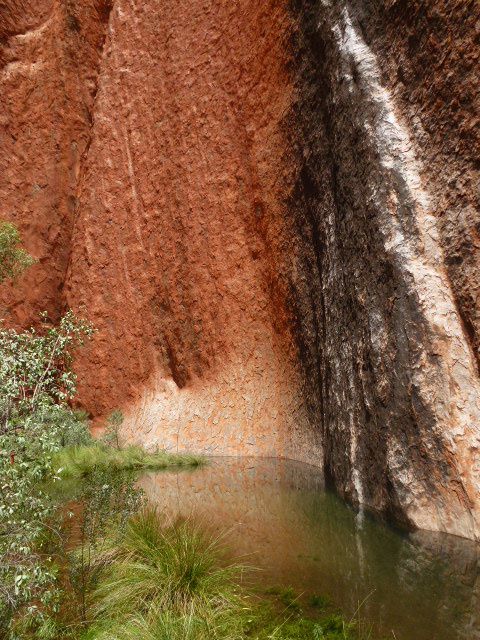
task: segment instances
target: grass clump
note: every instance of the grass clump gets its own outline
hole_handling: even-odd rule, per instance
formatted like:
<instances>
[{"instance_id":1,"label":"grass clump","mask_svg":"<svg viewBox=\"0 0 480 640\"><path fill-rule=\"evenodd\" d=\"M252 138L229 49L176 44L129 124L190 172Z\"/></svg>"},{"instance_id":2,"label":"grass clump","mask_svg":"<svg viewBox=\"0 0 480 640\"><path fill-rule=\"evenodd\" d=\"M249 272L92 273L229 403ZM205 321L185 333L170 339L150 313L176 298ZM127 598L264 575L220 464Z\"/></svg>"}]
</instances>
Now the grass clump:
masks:
<instances>
[{"instance_id":1,"label":"grass clump","mask_svg":"<svg viewBox=\"0 0 480 640\"><path fill-rule=\"evenodd\" d=\"M270 599L270 605L264 602L259 605L257 618L254 628L254 634L247 636L259 640L372 640L370 633L364 634L353 619L348 621L335 611L327 610L326 599L322 598L322 605L318 604L316 599L313 607L310 599L305 600L290 587L273 586L264 592ZM308 610L307 614L304 607Z\"/></svg>"},{"instance_id":2,"label":"grass clump","mask_svg":"<svg viewBox=\"0 0 480 640\"><path fill-rule=\"evenodd\" d=\"M312 594L309 599L308 603L311 608L321 610L327 608L330 604L330 599L325 596L316 594Z\"/></svg>"},{"instance_id":3,"label":"grass clump","mask_svg":"<svg viewBox=\"0 0 480 640\"><path fill-rule=\"evenodd\" d=\"M276 600L284 606L286 610L297 613L301 611L300 600L299 594L298 596L292 587L286 587L275 585L265 590L265 594L269 596L274 596Z\"/></svg>"},{"instance_id":4,"label":"grass clump","mask_svg":"<svg viewBox=\"0 0 480 640\"><path fill-rule=\"evenodd\" d=\"M131 470L159 470L174 467L197 467L205 463L201 456L186 454L174 454L163 451L149 453L139 446L128 446L122 449L113 448L99 442L95 442L87 445L70 447L61 450L55 458L55 465L61 478L80 478L88 476L96 469L108 469L113 472Z\"/></svg>"},{"instance_id":5,"label":"grass clump","mask_svg":"<svg viewBox=\"0 0 480 640\"><path fill-rule=\"evenodd\" d=\"M314 620L298 617L291 617L284 620L280 625L276 619L264 628L255 636L255 640L268 640L272 639L277 640L351 640L351 636L332 636L328 631L324 633L322 624Z\"/></svg>"},{"instance_id":6,"label":"grass clump","mask_svg":"<svg viewBox=\"0 0 480 640\"><path fill-rule=\"evenodd\" d=\"M226 562L220 538L212 536L191 522L183 521L165 527L154 508L146 508L128 520L121 538L113 537L94 558L96 569L96 585L89 597L89 626L80 640L367 640L371 634L359 633L356 624L329 610L306 618L300 606L300 596L296 596L292 589L280 587L269 589L267 598L254 597L245 587L242 566ZM314 601L317 608L324 604L323 598L321 603Z\"/></svg>"},{"instance_id":7,"label":"grass clump","mask_svg":"<svg viewBox=\"0 0 480 640\"><path fill-rule=\"evenodd\" d=\"M165 528L154 508L141 511L128 522L124 537L99 554L95 561L101 566L100 578L92 597L93 623L84 640L236 640L243 637L249 610L249 606L239 587L242 571L242 566L224 563L219 539L211 536L189 522L180 522Z\"/></svg>"}]
</instances>

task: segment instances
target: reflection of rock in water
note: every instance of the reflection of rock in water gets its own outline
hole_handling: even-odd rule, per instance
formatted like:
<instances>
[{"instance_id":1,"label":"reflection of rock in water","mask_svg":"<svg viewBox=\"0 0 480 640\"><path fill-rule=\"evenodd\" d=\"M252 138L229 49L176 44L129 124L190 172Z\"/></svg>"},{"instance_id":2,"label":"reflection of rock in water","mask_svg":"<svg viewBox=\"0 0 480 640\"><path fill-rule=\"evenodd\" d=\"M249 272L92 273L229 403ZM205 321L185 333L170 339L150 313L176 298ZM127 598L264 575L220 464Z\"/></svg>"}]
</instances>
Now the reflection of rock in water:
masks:
<instances>
[{"instance_id":1,"label":"reflection of rock in water","mask_svg":"<svg viewBox=\"0 0 480 640\"><path fill-rule=\"evenodd\" d=\"M143 479L142 484L147 494L169 517L194 515L210 526L230 529L229 539L239 555L248 555L248 563L262 567L276 580L287 579L298 571L297 553L308 553L298 535L298 527L305 529L308 525L308 513L302 514L295 503L295 497L306 492L323 492L323 478L319 470L305 465L269 460L226 459L215 461L214 465L191 473L167 474L150 474ZM296 553L285 554L285 549L296 549Z\"/></svg>"},{"instance_id":2,"label":"reflection of rock in water","mask_svg":"<svg viewBox=\"0 0 480 640\"><path fill-rule=\"evenodd\" d=\"M480 545L454 536L422 531L418 531L410 536L411 546L411 554L414 565L413 571L406 569L403 579L405 585L410 577L411 588L420 575L427 573L431 574L431 582L435 582L435 595L438 612L442 618L448 618L454 616L459 624L458 637L467 640L479 640L480 633Z\"/></svg>"},{"instance_id":3,"label":"reflection of rock in water","mask_svg":"<svg viewBox=\"0 0 480 640\"><path fill-rule=\"evenodd\" d=\"M476 640L480 638L480 610L479 548L473 543L450 536L420 532L404 537L368 516L359 519L355 512L330 492L325 491L321 472L315 468L287 461L254 459L215 459L210 466L191 472L148 474L142 480L142 485L151 501L156 503L168 518L193 516L215 530L227 530L232 549L248 563L262 569L260 580L264 585L280 583L293 586L297 591L328 594L347 612L353 613L360 602L367 598L362 608L363 615L374 621L387 633L394 629L397 640Z\"/></svg>"}]
</instances>

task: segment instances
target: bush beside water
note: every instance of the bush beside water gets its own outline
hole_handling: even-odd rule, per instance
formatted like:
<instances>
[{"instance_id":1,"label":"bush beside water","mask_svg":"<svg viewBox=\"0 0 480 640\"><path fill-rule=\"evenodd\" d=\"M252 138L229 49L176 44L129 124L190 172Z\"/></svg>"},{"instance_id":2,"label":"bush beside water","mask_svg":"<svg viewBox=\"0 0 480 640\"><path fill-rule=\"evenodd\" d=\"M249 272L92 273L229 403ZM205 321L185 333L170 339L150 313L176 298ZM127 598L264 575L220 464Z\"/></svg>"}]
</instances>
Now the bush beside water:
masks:
<instances>
[{"instance_id":1,"label":"bush beside water","mask_svg":"<svg viewBox=\"0 0 480 640\"><path fill-rule=\"evenodd\" d=\"M250 568L230 561L226 553L223 536L210 533L193 522L181 520L172 524L165 523L157 510L144 506L140 511L130 517L121 536L114 530L105 539L100 549L93 550L91 559L94 577L88 596L88 627L80 640L249 640L321 640L368 640L370 632L361 631L356 623L345 621L337 612L327 610L326 599L315 600L315 611L308 609L312 617L304 617L303 600L290 589L269 589L260 594L248 587Z\"/></svg>"},{"instance_id":2,"label":"bush beside water","mask_svg":"<svg viewBox=\"0 0 480 640\"><path fill-rule=\"evenodd\" d=\"M70 409L69 402L75 394L75 377L71 368L74 353L94 331L88 323L68 311L57 326L52 326L44 315L42 328L19 332L0 326L0 618L1 639L10 640L266 640L348 640L360 637L352 623L347 623L337 614L323 612L323 599L316 600L316 615L310 619L303 618L300 599L288 589L259 596L249 592L244 583L245 567L226 561L220 538L211 536L191 522L164 523L155 511L145 507L141 491L134 485L139 470L201 465L202 458L160 452L148 453L138 447L121 448L119 430L123 417L119 411L112 413L104 443L92 441L83 415ZM34 261L19 245L19 236L14 226L0 223L0 281L17 276Z\"/></svg>"},{"instance_id":3,"label":"bush beside water","mask_svg":"<svg viewBox=\"0 0 480 640\"><path fill-rule=\"evenodd\" d=\"M147 454L135 447L123 451L94 443L89 434L84 415L72 410L69 404L76 392L76 378L71 366L75 352L93 334L93 326L68 310L56 326L49 322L47 314L41 316L40 327L22 331L6 328L0 321L0 628L3 638L18 640L25 638L56 638L55 621L59 615L63 592L58 561L62 554L61 518L54 495L46 489L59 479L57 459L65 461L65 473L93 476L98 468L121 469L159 468L167 466L173 461L167 454ZM14 279L34 262L21 246L19 234L13 224L0 222L0 284L8 279ZM175 457L174 465L199 463L198 459ZM118 411L112 419L112 428L116 430L116 446L121 415ZM104 482L103 487L109 487L112 482Z\"/></svg>"}]
</instances>

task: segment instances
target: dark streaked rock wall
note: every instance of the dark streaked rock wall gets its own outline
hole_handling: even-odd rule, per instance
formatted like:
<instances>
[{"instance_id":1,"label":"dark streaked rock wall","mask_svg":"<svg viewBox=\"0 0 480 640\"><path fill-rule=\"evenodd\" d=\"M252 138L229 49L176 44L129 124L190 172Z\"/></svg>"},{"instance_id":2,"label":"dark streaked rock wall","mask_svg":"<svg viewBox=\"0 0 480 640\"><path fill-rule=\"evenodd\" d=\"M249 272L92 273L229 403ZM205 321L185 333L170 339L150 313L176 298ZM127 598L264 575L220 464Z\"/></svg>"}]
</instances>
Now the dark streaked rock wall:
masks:
<instances>
[{"instance_id":1,"label":"dark streaked rock wall","mask_svg":"<svg viewBox=\"0 0 480 640\"><path fill-rule=\"evenodd\" d=\"M461 162L468 165L468 156L459 160L458 130L449 130L441 101L438 116L446 142L442 137L443 169L425 161L432 149L405 107L405 99L387 79L396 52L393 46L387 52L380 17L393 9L370 3L297 1L290 5L298 23L293 35L293 67L296 75L297 99L291 110L290 128L297 161L296 180L290 205L304 249L294 274L302 274L292 280L291 297L309 397L321 417L326 475L343 494L370 508L387 512L405 524L448 531L471 537L478 536L479 426L479 390L474 341L463 319L470 312L462 304L463 295L451 271L452 255L457 250L446 242L445 218L456 214L441 207L456 196L448 191L449 180ZM430 70L423 71L420 55L410 61L415 71L410 88L416 97L426 94L424 107L432 109L426 88L422 95L420 77L429 89ZM414 27L402 31L398 22L395 37L399 60ZM470 243L462 254L471 266L477 257ZM450 64L450 72L464 81L462 64ZM453 229L457 241L464 232L460 223ZM424 39L420 17L416 26ZM476 285L473 281L468 293L473 296ZM473 208L464 214L474 216Z\"/></svg>"}]
</instances>

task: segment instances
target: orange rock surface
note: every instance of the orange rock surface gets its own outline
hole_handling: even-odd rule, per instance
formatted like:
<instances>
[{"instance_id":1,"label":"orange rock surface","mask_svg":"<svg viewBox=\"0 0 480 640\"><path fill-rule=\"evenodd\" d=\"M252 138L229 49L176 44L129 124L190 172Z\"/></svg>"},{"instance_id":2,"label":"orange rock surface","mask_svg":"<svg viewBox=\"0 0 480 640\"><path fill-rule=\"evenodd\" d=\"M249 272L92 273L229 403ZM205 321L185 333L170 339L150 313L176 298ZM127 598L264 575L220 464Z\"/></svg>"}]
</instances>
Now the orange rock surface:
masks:
<instances>
[{"instance_id":1,"label":"orange rock surface","mask_svg":"<svg viewBox=\"0 0 480 640\"><path fill-rule=\"evenodd\" d=\"M287 75L284 45L289 22L279 3L222 2L176 3L166 12L152 10L148 3L118 2L113 9L103 56L89 150L78 185L78 216L67 283L69 303L77 308L84 305L99 332L80 360L79 371L95 372L95 385L88 374L80 376L79 396L94 416L118 406L131 407L129 436L137 438L139 425L148 443L226 453L253 451L273 455L295 446L291 432L298 429L306 446L300 456L315 459L316 452L302 402L283 292L276 276L280 240L285 236L282 203L289 184L289 171L280 124L290 105L292 88Z\"/></svg>"}]
</instances>

